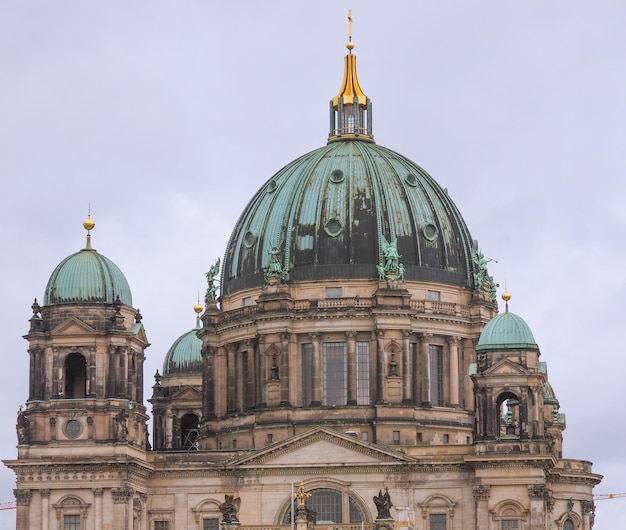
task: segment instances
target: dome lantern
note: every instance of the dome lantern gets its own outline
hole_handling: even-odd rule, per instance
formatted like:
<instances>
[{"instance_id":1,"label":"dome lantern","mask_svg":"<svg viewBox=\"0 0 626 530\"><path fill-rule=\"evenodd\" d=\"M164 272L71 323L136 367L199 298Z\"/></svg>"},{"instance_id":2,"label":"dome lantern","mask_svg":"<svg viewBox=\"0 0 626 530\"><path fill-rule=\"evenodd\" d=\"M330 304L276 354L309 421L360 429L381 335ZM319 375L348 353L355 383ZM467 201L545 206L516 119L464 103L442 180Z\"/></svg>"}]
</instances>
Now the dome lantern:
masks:
<instances>
[{"instance_id":1,"label":"dome lantern","mask_svg":"<svg viewBox=\"0 0 626 530\"><path fill-rule=\"evenodd\" d=\"M345 57L344 75L342 84L338 94L330 101L330 125L329 142L348 138L353 139L357 138L368 141L373 141L371 117L372 113L371 101L365 94L361 88L358 80L356 68L356 56L352 52L354 45L352 41L352 21L351 10L348 10L348 35L349 39L347 45L348 53Z\"/></svg>"}]
</instances>

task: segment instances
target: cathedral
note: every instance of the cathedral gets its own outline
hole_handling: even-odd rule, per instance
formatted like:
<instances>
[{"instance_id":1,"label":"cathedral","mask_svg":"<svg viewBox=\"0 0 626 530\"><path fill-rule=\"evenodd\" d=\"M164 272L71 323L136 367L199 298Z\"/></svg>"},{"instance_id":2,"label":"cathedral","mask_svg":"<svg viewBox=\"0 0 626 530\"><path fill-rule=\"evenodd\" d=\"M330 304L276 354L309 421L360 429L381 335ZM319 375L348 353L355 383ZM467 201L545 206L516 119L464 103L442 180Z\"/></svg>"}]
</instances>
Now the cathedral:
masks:
<instances>
[{"instance_id":1,"label":"cathedral","mask_svg":"<svg viewBox=\"0 0 626 530\"><path fill-rule=\"evenodd\" d=\"M205 303L195 305L196 325L175 341L156 374L143 374L150 322L144 323L123 272L91 242L95 221L85 220L86 246L54 267L40 303L35 299L25 339L30 360L27 402L17 417L17 458L3 461L16 475L16 530L277 530L302 529L339 530L590 530L594 522L593 488L602 481L589 462L563 457L564 412L549 381L547 364L525 320L510 310L512 296L505 290L499 302L487 261L446 190L415 162L374 142L372 103L358 83L354 45L349 38L341 87L329 104L327 145L294 159L261 185L239 217L221 260L207 266Z\"/></svg>"}]
</instances>

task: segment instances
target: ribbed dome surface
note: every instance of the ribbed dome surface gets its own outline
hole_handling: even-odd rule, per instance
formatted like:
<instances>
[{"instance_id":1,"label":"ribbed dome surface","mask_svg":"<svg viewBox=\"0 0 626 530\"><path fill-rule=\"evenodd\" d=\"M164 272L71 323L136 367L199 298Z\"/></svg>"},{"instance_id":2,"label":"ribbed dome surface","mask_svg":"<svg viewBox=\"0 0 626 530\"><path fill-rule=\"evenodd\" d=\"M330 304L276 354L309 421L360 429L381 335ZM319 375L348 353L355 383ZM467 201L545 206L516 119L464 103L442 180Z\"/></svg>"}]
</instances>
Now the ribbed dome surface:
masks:
<instances>
[{"instance_id":1,"label":"ribbed dome surface","mask_svg":"<svg viewBox=\"0 0 626 530\"><path fill-rule=\"evenodd\" d=\"M283 168L258 191L244 211L234 229L226 253L222 275L222 293L227 295L245 288L264 285L263 271L268 267L272 250L278 255L283 270L288 270L290 280L321 280L337 278L377 278L376 266L382 262L384 243L396 240L401 263L405 266L405 279L434 281L473 288L472 238L459 212L447 193L420 167L402 155L368 141L351 139L332 142L297 159Z\"/></svg>"},{"instance_id":2,"label":"ribbed dome surface","mask_svg":"<svg viewBox=\"0 0 626 530\"><path fill-rule=\"evenodd\" d=\"M201 352L202 346L202 342L197 336L197 332L200 328L200 321L198 318L196 327L192 330L182 335L173 343L166 356L163 365L163 375L181 374L202 373L202 357Z\"/></svg>"},{"instance_id":3,"label":"ribbed dome surface","mask_svg":"<svg viewBox=\"0 0 626 530\"><path fill-rule=\"evenodd\" d=\"M496 316L486 325L481 334L475 351L518 349L538 350L538 346L528 325L521 317L509 312L505 312Z\"/></svg>"},{"instance_id":4,"label":"ribbed dome surface","mask_svg":"<svg viewBox=\"0 0 626 530\"><path fill-rule=\"evenodd\" d=\"M67 257L56 267L51 276L46 287L44 298L44 305L87 302L94 303L113 303L118 296L122 303L128 306L132 306L132 295L127 281L120 269L109 259L90 248L86 248Z\"/></svg>"}]
</instances>

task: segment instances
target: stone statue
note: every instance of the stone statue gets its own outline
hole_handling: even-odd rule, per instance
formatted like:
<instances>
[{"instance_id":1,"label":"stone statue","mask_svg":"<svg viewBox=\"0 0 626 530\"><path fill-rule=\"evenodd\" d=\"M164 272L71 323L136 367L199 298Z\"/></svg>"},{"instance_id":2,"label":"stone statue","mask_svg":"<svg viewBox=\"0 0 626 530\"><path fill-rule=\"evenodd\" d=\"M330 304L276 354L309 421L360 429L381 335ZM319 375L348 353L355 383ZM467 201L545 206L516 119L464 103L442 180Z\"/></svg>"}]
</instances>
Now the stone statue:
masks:
<instances>
[{"instance_id":1,"label":"stone statue","mask_svg":"<svg viewBox=\"0 0 626 530\"><path fill-rule=\"evenodd\" d=\"M471 250L471 255L474 266L474 284L476 289L489 293L490 297L493 302L497 301L496 290L497 286L494 281L492 276L488 275L487 264L489 260L483 255L482 251L477 250L476 246L477 242L475 240L474 246Z\"/></svg>"},{"instance_id":2,"label":"stone statue","mask_svg":"<svg viewBox=\"0 0 626 530\"><path fill-rule=\"evenodd\" d=\"M270 254L270 261L268 266L265 270L264 277L267 284L285 284L288 278L288 270L284 268L281 262L281 250L280 246L273 246L269 252Z\"/></svg>"},{"instance_id":3,"label":"stone statue","mask_svg":"<svg viewBox=\"0 0 626 530\"><path fill-rule=\"evenodd\" d=\"M125 410L121 410L114 418L115 422L116 434L116 440L121 441L126 441L128 438L128 433L129 433L127 424L128 414Z\"/></svg>"},{"instance_id":4,"label":"stone statue","mask_svg":"<svg viewBox=\"0 0 626 530\"><path fill-rule=\"evenodd\" d=\"M18 440L18 444L30 444L30 437L29 426L30 422L23 412L20 406L16 427Z\"/></svg>"},{"instance_id":5,"label":"stone statue","mask_svg":"<svg viewBox=\"0 0 626 530\"><path fill-rule=\"evenodd\" d=\"M387 486L384 493L380 490L377 496L373 497L373 500L378 512L377 520L382 519L392 519L390 512L390 510L393 505L389 494Z\"/></svg>"},{"instance_id":6,"label":"stone statue","mask_svg":"<svg viewBox=\"0 0 626 530\"><path fill-rule=\"evenodd\" d=\"M220 268L220 258L218 258L216 262L209 270L206 275L208 286L205 298L205 303L214 302L216 299L216 293L218 288L215 282L218 282L215 277L218 275Z\"/></svg>"},{"instance_id":7,"label":"stone statue","mask_svg":"<svg viewBox=\"0 0 626 530\"><path fill-rule=\"evenodd\" d=\"M381 234L380 239L380 243L383 256L383 261L376 266L378 272L379 280L384 281L397 282L399 283L404 281L405 267L399 260L402 257L399 253L397 247L397 238L393 238L391 242L387 241L385 237Z\"/></svg>"},{"instance_id":8,"label":"stone statue","mask_svg":"<svg viewBox=\"0 0 626 530\"><path fill-rule=\"evenodd\" d=\"M222 515L222 523L229 524L239 524L239 519L238 521L237 515L241 500L239 497L235 498L234 495L225 494L225 500L221 505L220 503L219 509Z\"/></svg>"}]
</instances>

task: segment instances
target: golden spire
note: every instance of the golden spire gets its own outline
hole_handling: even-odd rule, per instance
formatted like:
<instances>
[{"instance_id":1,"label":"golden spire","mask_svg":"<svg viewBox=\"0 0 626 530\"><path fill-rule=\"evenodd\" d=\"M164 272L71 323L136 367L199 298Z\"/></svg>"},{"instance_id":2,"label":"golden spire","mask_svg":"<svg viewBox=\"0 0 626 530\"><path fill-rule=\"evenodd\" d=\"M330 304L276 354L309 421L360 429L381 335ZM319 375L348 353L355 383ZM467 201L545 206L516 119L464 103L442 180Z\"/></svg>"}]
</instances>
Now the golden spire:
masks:
<instances>
[{"instance_id":1,"label":"golden spire","mask_svg":"<svg viewBox=\"0 0 626 530\"><path fill-rule=\"evenodd\" d=\"M90 231L95 227L95 223L91 218L90 209L89 207L88 214L88 218L84 220L83 225L83 227L87 230L86 243L86 249L91 249L91 238Z\"/></svg>"},{"instance_id":2,"label":"golden spire","mask_svg":"<svg viewBox=\"0 0 626 530\"><path fill-rule=\"evenodd\" d=\"M348 41L347 45L348 53L345 57L344 75L341 87L338 93L330 102L330 127L329 142L344 139L359 139L367 141L373 141L371 117L371 102L362 90L359 84L356 68L356 56L352 52L354 45L352 41L352 11L348 10Z\"/></svg>"},{"instance_id":3,"label":"golden spire","mask_svg":"<svg viewBox=\"0 0 626 530\"><path fill-rule=\"evenodd\" d=\"M365 107L366 105L367 97L360 87L357 76L356 67L356 56L351 53L355 46L352 40L352 14L350 9L348 12L348 42L346 46L349 52L345 57L345 65L343 82L338 94L332 100L333 105L336 109L339 103L339 98L343 98L343 105L354 104L355 97L357 97L359 105Z\"/></svg>"}]
</instances>

